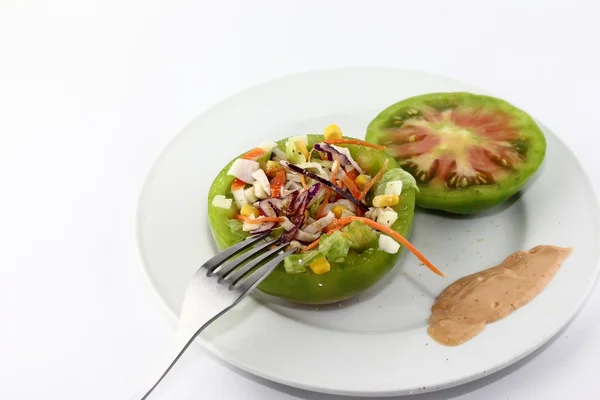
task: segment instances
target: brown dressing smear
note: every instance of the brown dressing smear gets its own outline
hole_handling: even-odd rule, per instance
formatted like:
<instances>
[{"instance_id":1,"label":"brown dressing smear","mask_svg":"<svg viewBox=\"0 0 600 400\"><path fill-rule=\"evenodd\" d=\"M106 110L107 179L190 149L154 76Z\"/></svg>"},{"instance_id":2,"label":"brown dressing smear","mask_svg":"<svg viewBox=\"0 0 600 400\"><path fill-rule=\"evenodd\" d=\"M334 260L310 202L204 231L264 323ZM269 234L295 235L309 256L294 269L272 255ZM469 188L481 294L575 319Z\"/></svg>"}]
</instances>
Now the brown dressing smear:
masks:
<instances>
[{"instance_id":1,"label":"brown dressing smear","mask_svg":"<svg viewBox=\"0 0 600 400\"><path fill-rule=\"evenodd\" d=\"M480 333L487 324L505 317L534 298L543 290L553 277L562 263L573 249L546 245L535 247L528 251L519 251L510 255L499 265L462 278L447 287L438 297L432 308L432 314L429 320L428 334L440 344L452 346L460 345Z\"/></svg>"}]
</instances>

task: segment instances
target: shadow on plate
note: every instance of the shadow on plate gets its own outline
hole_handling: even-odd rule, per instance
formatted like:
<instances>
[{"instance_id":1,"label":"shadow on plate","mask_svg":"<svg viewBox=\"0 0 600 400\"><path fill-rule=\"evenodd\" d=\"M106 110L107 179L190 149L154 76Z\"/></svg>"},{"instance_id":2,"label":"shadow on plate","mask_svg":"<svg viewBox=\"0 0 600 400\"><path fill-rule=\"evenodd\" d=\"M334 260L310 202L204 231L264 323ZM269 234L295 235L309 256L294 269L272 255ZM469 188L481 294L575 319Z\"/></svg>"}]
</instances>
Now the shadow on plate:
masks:
<instances>
[{"instance_id":1,"label":"shadow on plate","mask_svg":"<svg viewBox=\"0 0 600 400\"><path fill-rule=\"evenodd\" d=\"M494 216L499 214L509 208L515 203L520 200L523 195L527 190L531 182L528 182L523 189L501 204L497 206L481 212L473 214L455 214L439 210L428 209L419 207L416 208L416 212L443 217L445 218L459 220L471 220Z\"/></svg>"},{"instance_id":2,"label":"shadow on plate","mask_svg":"<svg viewBox=\"0 0 600 400\"><path fill-rule=\"evenodd\" d=\"M431 392L421 393L410 395L378 397L376 399L391 400L445 400L459 397L482 388L495 382L517 371L522 367L526 365L543 352L562 336L579 313L579 311L569 322L569 323L547 342L528 356L498 371L461 385ZM365 399L365 397L333 395L309 391L288 386L267 380L256 376L224 362L213 355L205 351L212 359L236 373L252 381L291 396L307 400L335 400L358 399Z\"/></svg>"}]
</instances>

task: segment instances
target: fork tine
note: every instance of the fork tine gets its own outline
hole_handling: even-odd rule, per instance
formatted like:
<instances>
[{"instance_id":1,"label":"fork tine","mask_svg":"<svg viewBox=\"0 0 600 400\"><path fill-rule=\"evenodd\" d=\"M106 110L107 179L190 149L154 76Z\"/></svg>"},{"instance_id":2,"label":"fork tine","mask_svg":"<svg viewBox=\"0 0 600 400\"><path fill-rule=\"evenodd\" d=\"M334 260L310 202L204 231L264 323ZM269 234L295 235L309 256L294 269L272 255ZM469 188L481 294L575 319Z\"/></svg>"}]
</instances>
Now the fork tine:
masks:
<instances>
[{"instance_id":1,"label":"fork tine","mask_svg":"<svg viewBox=\"0 0 600 400\"><path fill-rule=\"evenodd\" d=\"M249 276L240 283L239 285L235 286L236 282L232 283L229 287L230 290L235 289L240 289L243 293L242 297L248 292L253 289L265 278L282 262L284 258L293 253L297 251L297 248L293 248L289 250L284 252L258 268Z\"/></svg>"},{"instance_id":2,"label":"fork tine","mask_svg":"<svg viewBox=\"0 0 600 400\"><path fill-rule=\"evenodd\" d=\"M227 280L232 283L230 285L235 285L238 281L248 274L252 269L261 264L276 253L286 246L287 246L287 243L283 243L261 254L254 259L250 261L230 274Z\"/></svg>"},{"instance_id":3,"label":"fork tine","mask_svg":"<svg viewBox=\"0 0 600 400\"><path fill-rule=\"evenodd\" d=\"M279 239L273 239L273 240L263 243L234 258L228 260L218 268L217 272L212 271L211 275L213 274L219 277L218 283L220 283L232 272L238 267L246 262L269 246L275 243Z\"/></svg>"},{"instance_id":4,"label":"fork tine","mask_svg":"<svg viewBox=\"0 0 600 400\"><path fill-rule=\"evenodd\" d=\"M220 265L227 260L238 253L262 239L266 237L270 233L266 232L268 233L254 237L245 240L235 245L228 248L214 257L210 259L199 268L207 268L210 274Z\"/></svg>"}]
</instances>

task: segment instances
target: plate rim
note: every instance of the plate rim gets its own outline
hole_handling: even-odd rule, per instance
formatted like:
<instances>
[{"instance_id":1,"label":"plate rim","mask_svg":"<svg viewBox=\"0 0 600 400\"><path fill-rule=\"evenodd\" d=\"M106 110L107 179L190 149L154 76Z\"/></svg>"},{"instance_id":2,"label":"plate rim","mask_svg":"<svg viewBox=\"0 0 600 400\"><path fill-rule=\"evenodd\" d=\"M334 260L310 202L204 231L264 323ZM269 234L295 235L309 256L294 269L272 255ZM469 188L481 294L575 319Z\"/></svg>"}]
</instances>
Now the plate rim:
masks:
<instances>
[{"instance_id":1,"label":"plate rim","mask_svg":"<svg viewBox=\"0 0 600 400\"><path fill-rule=\"evenodd\" d=\"M595 273L578 301L568 313L568 317L565 322L558 323L556 328L544 336L528 349L485 371L442 383L437 387L418 387L399 390L370 392L341 389L333 389L316 385L311 385L277 376L268 376L252 366L236 360L221 351L210 342L198 337L197 342L217 360L225 363L227 368L235 368L252 375L253 377L304 390L328 394L348 396L370 396L374 397L397 396L432 392L452 388L472 382L500 371L526 358L552 340L562 329L566 329L574 320L587 302L600 277L600 257L595 262ZM138 264L144 279L175 327L177 326L178 316L169 306L165 298L161 296L148 271L147 262L142 249L141 238L142 203L144 194L157 170L161 160L180 139L188 135L193 125L205 115L240 95L268 84L275 84L280 81L321 73L368 72L386 71L390 72L426 75L455 81L478 90L483 94L491 92L450 76L415 69L372 66L358 66L354 67L316 69L278 76L242 88L203 109L177 132L161 150L148 170L142 183L138 190L134 215L134 231ZM542 129L546 128L574 159L576 166L584 172L583 180L592 192L591 202L596 211L595 226L600 229L600 204L598 192L582 162L561 134L542 123L535 115L530 113Z\"/></svg>"}]
</instances>

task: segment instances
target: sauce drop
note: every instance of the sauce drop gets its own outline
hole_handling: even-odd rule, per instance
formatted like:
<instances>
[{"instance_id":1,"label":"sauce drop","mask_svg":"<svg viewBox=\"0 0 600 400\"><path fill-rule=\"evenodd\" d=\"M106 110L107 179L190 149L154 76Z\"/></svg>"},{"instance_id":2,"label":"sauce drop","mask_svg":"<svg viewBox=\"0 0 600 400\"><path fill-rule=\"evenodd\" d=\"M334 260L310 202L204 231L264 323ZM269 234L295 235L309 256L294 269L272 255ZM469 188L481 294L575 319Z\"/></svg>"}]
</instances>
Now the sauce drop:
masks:
<instances>
[{"instance_id":1,"label":"sauce drop","mask_svg":"<svg viewBox=\"0 0 600 400\"><path fill-rule=\"evenodd\" d=\"M505 317L533 299L543 290L553 277L562 263L571 252L572 248L563 248L555 246L542 245L535 247L528 251L519 251L510 255L499 265L462 278L447 287L438 297L433 305L428 332L431 337L441 344L452 346L460 345L480 333L487 324Z\"/></svg>"}]
</instances>

